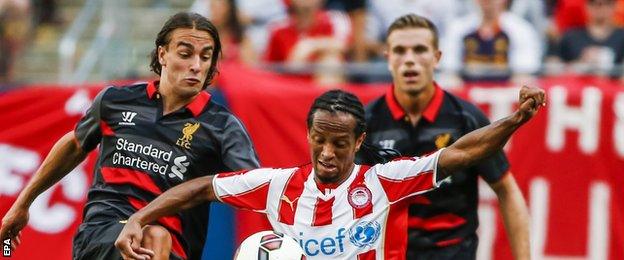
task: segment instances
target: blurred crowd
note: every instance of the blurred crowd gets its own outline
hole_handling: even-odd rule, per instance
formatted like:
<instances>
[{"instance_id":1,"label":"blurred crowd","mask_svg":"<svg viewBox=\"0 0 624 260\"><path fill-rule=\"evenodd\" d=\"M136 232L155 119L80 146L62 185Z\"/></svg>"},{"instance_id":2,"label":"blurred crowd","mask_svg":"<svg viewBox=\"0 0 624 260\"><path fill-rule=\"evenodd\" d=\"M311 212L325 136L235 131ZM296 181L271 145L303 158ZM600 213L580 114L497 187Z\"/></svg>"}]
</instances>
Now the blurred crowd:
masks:
<instances>
[{"instance_id":1,"label":"blurred crowd","mask_svg":"<svg viewBox=\"0 0 624 260\"><path fill-rule=\"evenodd\" d=\"M47 26L57 26L60 22L57 16L56 7L56 0L0 0L0 83L7 82L11 82L14 67L14 63L28 43L33 39L32 35L36 28L44 28Z\"/></svg>"},{"instance_id":2,"label":"blurred crowd","mask_svg":"<svg viewBox=\"0 0 624 260\"><path fill-rule=\"evenodd\" d=\"M388 80L384 62L385 31L394 19L407 13L414 13L427 17L437 25L440 35L439 46L443 53L439 68L441 77L451 85L469 81L490 81L529 80L536 76L567 73L600 75L613 78L622 78L624 53L624 0L195 0L190 9L211 19L219 29L224 45L223 54L225 61L233 61L308 77L325 86L332 86L346 81L367 82ZM32 29L42 25L58 23L55 0L0 0L0 82L9 82L12 74L12 64L29 39Z\"/></svg>"},{"instance_id":3,"label":"blurred crowd","mask_svg":"<svg viewBox=\"0 0 624 260\"><path fill-rule=\"evenodd\" d=\"M624 51L624 0L197 0L190 9L207 16L218 25L225 40L224 59L235 60L254 65L260 64L292 72L303 71L322 84L330 86L350 79L368 81L375 80L375 72L362 75L345 73L346 64L384 62L385 30L394 19L407 13L414 13L427 17L437 25L440 36L439 45L444 54L439 68L450 82L477 81L504 81L518 79L526 80L536 75L570 73L586 73L617 77L621 76Z\"/></svg>"}]
</instances>

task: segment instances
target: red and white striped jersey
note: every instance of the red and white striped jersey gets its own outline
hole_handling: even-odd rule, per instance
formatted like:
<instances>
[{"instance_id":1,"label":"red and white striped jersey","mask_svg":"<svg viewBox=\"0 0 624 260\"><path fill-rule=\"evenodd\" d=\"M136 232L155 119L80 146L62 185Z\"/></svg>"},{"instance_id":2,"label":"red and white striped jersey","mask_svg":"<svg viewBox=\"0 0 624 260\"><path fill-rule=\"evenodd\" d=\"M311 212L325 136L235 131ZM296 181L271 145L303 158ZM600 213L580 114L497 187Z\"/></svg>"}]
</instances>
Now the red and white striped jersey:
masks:
<instances>
[{"instance_id":1,"label":"red and white striped jersey","mask_svg":"<svg viewBox=\"0 0 624 260\"><path fill-rule=\"evenodd\" d=\"M213 180L213 187L217 198L224 203L240 208L252 210L266 214L274 230L296 238L307 255L313 259L404 259L407 240L407 197L420 194L437 187L436 178L437 163L440 151L425 157L404 158L373 166L356 165L347 180L339 185L331 187L316 182L313 177L314 171L311 164L299 167L284 169L263 168L247 171L219 174Z\"/></svg>"}]
</instances>

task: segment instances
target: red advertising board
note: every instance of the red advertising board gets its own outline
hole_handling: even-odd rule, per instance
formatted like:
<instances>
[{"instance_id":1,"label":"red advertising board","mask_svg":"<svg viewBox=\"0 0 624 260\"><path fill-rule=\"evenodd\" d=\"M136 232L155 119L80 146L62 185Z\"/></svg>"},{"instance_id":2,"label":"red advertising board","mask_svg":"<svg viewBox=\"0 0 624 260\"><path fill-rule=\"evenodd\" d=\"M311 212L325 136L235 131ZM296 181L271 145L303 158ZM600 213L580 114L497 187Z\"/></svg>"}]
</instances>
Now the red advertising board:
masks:
<instances>
[{"instance_id":1,"label":"red advertising board","mask_svg":"<svg viewBox=\"0 0 624 260\"><path fill-rule=\"evenodd\" d=\"M583 77L542 78L536 83L547 90L548 106L514 135L506 148L512 170L527 200L532 217L531 222L532 252L536 258L552 258L624 259L624 137L624 88L615 82ZM33 86L0 94L0 197L0 216L5 213L57 139L72 128L102 86L82 88L55 86ZM292 166L310 161L306 140L305 116L314 98L325 90L305 81L231 65L223 65L219 81L231 110L242 119L250 133L264 166ZM71 259L71 241L81 217L81 211L91 179L94 160L96 155L92 154L87 160L55 186L38 198L31 208L29 224L23 233L23 244L11 255L15 259ZM494 195L486 185L481 188L479 259L510 259L510 251ZM470 85L457 92L477 104L493 119L509 114L516 108L517 87ZM239 238L266 227L261 215L239 211L237 225ZM344 86L348 90L360 96L365 103L382 94L387 86Z\"/></svg>"}]
</instances>

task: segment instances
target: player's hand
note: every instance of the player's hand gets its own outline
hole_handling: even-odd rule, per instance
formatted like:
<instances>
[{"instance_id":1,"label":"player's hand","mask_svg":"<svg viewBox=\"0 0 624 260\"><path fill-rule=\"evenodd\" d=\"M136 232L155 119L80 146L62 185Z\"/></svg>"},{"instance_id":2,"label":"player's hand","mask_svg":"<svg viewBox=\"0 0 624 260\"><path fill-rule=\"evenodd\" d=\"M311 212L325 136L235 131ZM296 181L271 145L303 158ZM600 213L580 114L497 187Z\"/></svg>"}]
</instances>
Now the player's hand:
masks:
<instances>
[{"instance_id":1,"label":"player's hand","mask_svg":"<svg viewBox=\"0 0 624 260\"><path fill-rule=\"evenodd\" d=\"M120 250L121 256L125 259L130 259L145 260L150 259L154 256L154 252L148 249L141 247L142 237L143 233L141 225L136 221L130 218L125 225L120 234L115 242L115 246Z\"/></svg>"},{"instance_id":2,"label":"player's hand","mask_svg":"<svg viewBox=\"0 0 624 260\"><path fill-rule=\"evenodd\" d=\"M520 105L518 111L519 119L520 123L524 123L533 117L537 112L540 107L546 105L546 99L545 92L543 89L535 87L530 87L525 85L521 89L519 93L519 103Z\"/></svg>"},{"instance_id":3,"label":"player's hand","mask_svg":"<svg viewBox=\"0 0 624 260\"><path fill-rule=\"evenodd\" d=\"M15 205L9 209L9 210L3 218L0 228L0 238L3 240L10 238L11 240L11 247L14 251L21 242L21 230L26 226L28 222L29 216L28 208L24 208Z\"/></svg>"}]
</instances>

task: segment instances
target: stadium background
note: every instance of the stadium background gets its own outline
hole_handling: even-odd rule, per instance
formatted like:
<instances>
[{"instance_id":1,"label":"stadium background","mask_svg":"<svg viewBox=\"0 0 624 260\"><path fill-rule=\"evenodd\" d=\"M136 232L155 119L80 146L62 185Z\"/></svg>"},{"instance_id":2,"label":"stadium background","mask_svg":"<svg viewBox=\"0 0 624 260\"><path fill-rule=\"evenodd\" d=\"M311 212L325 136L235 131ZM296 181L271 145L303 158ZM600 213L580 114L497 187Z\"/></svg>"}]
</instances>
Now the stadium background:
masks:
<instances>
[{"instance_id":1,"label":"stadium background","mask_svg":"<svg viewBox=\"0 0 624 260\"><path fill-rule=\"evenodd\" d=\"M486 78L474 81L463 81L442 68L436 78L453 91L480 106L492 120L513 112L519 82L526 82L545 88L549 97L549 106L514 136L506 149L515 175L528 203L532 218L532 253L535 259L624 259L624 186L624 86L618 76L621 70L618 64L607 73L591 66L589 70L568 69L567 63L551 63L545 57L539 71L523 75L510 74L505 80ZM2 33L2 65L8 64L0 79L0 211L4 214L57 139L72 128L100 89L108 84L121 84L154 79L147 69L148 55L157 31L167 17L177 11L200 8L203 1L80 1L76 0L44 1L0 1L0 25ZM251 61L224 57L212 96L227 106L242 119L250 133L263 165L277 167L305 163L309 157L305 140L305 115L314 97L328 88L339 87L356 93L366 102L382 94L389 87L387 71L381 57L369 57L364 63L356 62L356 55L351 54L337 64L307 64L294 66L261 58ZM13 252L13 259L68 259L71 255L71 239L80 221L81 210L91 179L93 163L97 155L92 153L83 164L38 199L31 208L31 218L23 236L23 245ZM206 259L228 259L240 239L267 226L261 217L253 213L236 211L215 202L205 253ZM496 196L485 186L480 191L479 259L510 259L510 252L497 207ZM342 76L336 82L335 75L322 75L323 68L340 69ZM545 12L545 17L557 21L556 11ZM364 10L371 13L373 0ZM286 6L294 0L280 1Z\"/></svg>"}]
</instances>

